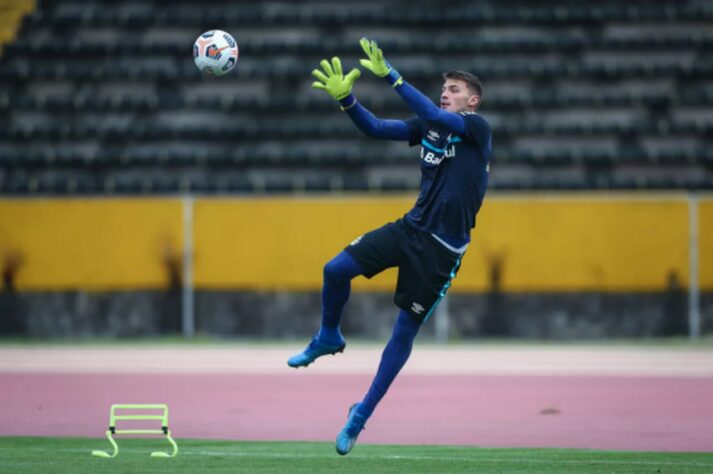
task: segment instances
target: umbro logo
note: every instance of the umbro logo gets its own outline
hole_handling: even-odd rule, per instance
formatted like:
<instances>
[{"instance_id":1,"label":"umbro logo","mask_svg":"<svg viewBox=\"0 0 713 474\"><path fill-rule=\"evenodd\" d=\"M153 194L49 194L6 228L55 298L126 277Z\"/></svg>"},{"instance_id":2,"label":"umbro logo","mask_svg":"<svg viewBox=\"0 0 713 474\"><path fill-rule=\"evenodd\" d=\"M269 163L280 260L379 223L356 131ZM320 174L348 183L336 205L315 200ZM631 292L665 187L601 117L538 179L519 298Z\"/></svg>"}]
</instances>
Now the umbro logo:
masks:
<instances>
[{"instance_id":1,"label":"umbro logo","mask_svg":"<svg viewBox=\"0 0 713 474\"><path fill-rule=\"evenodd\" d=\"M421 305L415 302L413 302L411 307L411 311L412 311L415 313L420 315L424 310L425 308Z\"/></svg>"},{"instance_id":2,"label":"umbro logo","mask_svg":"<svg viewBox=\"0 0 713 474\"><path fill-rule=\"evenodd\" d=\"M440 137L439 133L437 131L433 130L429 130L427 134L427 136L429 139L434 141L439 139Z\"/></svg>"}]
</instances>

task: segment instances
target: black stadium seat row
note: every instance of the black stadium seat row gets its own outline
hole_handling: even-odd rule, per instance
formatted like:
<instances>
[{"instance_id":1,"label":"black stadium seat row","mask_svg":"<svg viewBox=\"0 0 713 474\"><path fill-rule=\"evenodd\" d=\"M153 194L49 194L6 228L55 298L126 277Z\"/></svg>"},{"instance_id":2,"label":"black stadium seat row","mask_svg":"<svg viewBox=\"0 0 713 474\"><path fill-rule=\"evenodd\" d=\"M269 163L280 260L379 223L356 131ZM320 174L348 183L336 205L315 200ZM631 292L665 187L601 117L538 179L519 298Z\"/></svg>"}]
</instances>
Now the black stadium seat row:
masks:
<instances>
[{"instance_id":1,"label":"black stadium seat row","mask_svg":"<svg viewBox=\"0 0 713 474\"><path fill-rule=\"evenodd\" d=\"M197 111L239 112L246 111L265 113L288 110L303 111L335 111L336 105L331 99L320 96L307 96L276 94L269 97L217 95L188 97L177 93L154 93L148 90L140 95L129 92L110 93L77 91L70 95L50 96L22 95L9 89L4 93L0 91L0 112L18 111L83 112L112 112L131 111L138 112L183 109ZM538 90L536 94L513 96L505 94L493 95L486 92L485 99L488 108L503 111L530 109L563 109L573 107L596 108L654 106L668 107L673 106L691 106L708 107L713 106L713 87L706 89L683 89L677 93L656 91L640 93L623 90L605 90L594 95L571 94L549 90ZM386 113L404 107L402 100L396 95L391 94L377 98L366 95L360 98L360 102L371 110Z\"/></svg>"},{"instance_id":2,"label":"black stadium seat row","mask_svg":"<svg viewBox=\"0 0 713 474\"><path fill-rule=\"evenodd\" d=\"M554 33L547 37L490 39L486 38L441 37L435 38L415 38L409 41L385 39L379 42L382 48L395 54L414 54L433 55L441 53L502 54L527 52L532 53L552 52L573 53L589 50L627 51L650 51L653 47L660 51L700 49L705 50L713 48L713 34L706 35L694 34L688 37L668 36L609 38L592 37L571 33ZM184 42L151 38L131 37L89 41L78 37L60 42L53 38L44 37L37 39L8 45L4 53L7 58L20 57L41 60L49 55L69 59L85 59L127 55L139 57L146 56L171 56L182 58L190 54L194 37L201 32L197 30L184 35ZM260 57L267 54L324 55L353 55L358 49L357 42L350 38L327 41L319 38L289 39L243 39L238 36L241 54L247 57Z\"/></svg>"},{"instance_id":3,"label":"black stadium seat row","mask_svg":"<svg viewBox=\"0 0 713 474\"><path fill-rule=\"evenodd\" d=\"M547 63L516 59L511 61L504 59L500 61L474 59L459 62L461 68L473 71L482 78L488 80L508 79L555 80L562 77L600 79L658 78L662 76L670 76L684 80L713 77L713 59L704 62L656 64L652 63L584 64L577 60L569 60ZM139 60L118 64L112 60L93 61L89 60L68 60L54 64L50 62L34 63L25 59L15 59L9 58L0 70L0 81L5 82L25 83L30 79L40 80L105 81L123 80L136 81L200 81L204 78L191 61L175 61L168 59L159 63L149 60ZM240 77L246 79L277 80L305 80L314 66L319 63L320 58L313 58L298 62L283 62L269 60L244 62L238 66ZM401 73L412 79L431 79L440 77L442 72L449 69L453 61L437 60L427 65L413 66L406 64L399 68ZM356 64L356 57L350 63Z\"/></svg>"},{"instance_id":4,"label":"black stadium seat row","mask_svg":"<svg viewBox=\"0 0 713 474\"><path fill-rule=\"evenodd\" d=\"M314 148L304 144L275 146L269 143L222 148L207 149L197 144L188 142L179 147L128 148L84 149L69 146L59 149L54 148L49 145L41 146L34 145L10 151L0 151L0 170L63 169L109 170L113 167L124 169L143 169L161 166L170 168L191 167L207 170L235 170L248 171L256 167L265 168L275 167L308 170L319 170L325 167L333 167L352 170L400 165L413 166L416 159L412 149L402 148L386 153L377 146L349 150L338 146ZM573 166L612 168L620 164L637 165L645 171L647 166L654 168L662 163L683 166L695 165L713 169L713 149L709 146L648 152L637 146L616 150L601 148L583 148L542 150L510 146L502 146L494 151L493 160L495 167L515 164L535 166L538 171L550 167Z\"/></svg>"},{"instance_id":5,"label":"black stadium seat row","mask_svg":"<svg viewBox=\"0 0 713 474\"><path fill-rule=\"evenodd\" d=\"M75 3L51 10L52 5L59 2L45 2L50 10L47 14L37 15L32 19L31 26L49 23L58 28L99 27L120 27L141 28L154 25L195 26L223 24L241 26L264 25L305 25L337 27L358 24L376 25L431 26L508 24L541 25L598 24L610 22L634 22L701 21L713 19L713 8L707 3L689 2L676 8L656 2L632 2L622 6L621 2L609 1L590 4L559 2L523 2L512 5L507 2L494 3L486 2L463 2L450 8L424 4L419 8L397 8L408 2L390 2L368 2L357 4L347 4L311 2L293 2L280 4L212 3L199 4L185 2L153 2L138 6L134 4L125 9L102 3Z\"/></svg>"},{"instance_id":6,"label":"black stadium seat row","mask_svg":"<svg viewBox=\"0 0 713 474\"><path fill-rule=\"evenodd\" d=\"M226 144L238 144L247 139L268 139L285 140L303 138L327 139L338 138L359 138L359 133L349 121L317 120L308 122L276 123L269 118L253 120L238 120L179 124L157 123L153 120L137 120L129 122L117 122L80 119L76 121L68 118L61 123L34 123L23 125L10 125L0 130L0 139L22 144L30 140L36 141L44 140L125 139L149 141L158 140L197 140L209 143L217 139ZM663 119L638 120L627 123L601 121L544 123L541 118L504 120L492 125L493 132L503 140L525 135L594 136L626 135L630 140L633 136L646 135L667 136L699 134L704 135L713 135L713 117L709 117L708 121L684 122L673 122Z\"/></svg>"},{"instance_id":7,"label":"black stadium seat row","mask_svg":"<svg viewBox=\"0 0 713 474\"><path fill-rule=\"evenodd\" d=\"M140 177L134 176L116 177L110 176L104 178L92 175L35 176L21 176L8 179L0 179L0 193L11 195L114 195L203 193L207 194L238 193L252 194L257 193L344 192L414 192L417 188L406 179L387 178L376 180L353 174L327 177L301 177L269 176L256 179L243 176L234 176L216 180L202 177ZM555 190L587 190L598 189L621 190L674 190L679 189L704 190L713 188L713 180L709 177L692 178L688 177L677 177L653 178L649 177L615 178L600 176L574 178L524 178L500 180L493 180L491 187L496 190L520 191Z\"/></svg>"}]
</instances>

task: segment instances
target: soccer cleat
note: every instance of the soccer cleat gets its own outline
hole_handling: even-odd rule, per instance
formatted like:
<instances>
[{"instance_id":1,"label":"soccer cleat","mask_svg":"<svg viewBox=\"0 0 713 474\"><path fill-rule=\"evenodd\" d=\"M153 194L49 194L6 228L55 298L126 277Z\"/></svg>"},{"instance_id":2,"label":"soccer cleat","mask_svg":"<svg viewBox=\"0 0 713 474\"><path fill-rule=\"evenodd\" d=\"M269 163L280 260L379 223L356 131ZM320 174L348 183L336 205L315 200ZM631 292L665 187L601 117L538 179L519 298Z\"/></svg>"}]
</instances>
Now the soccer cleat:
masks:
<instances>
[{"instance_id":1,"label":"soccer cleat","mask_svg":"<svg viewBox=\"0 0 713 474\"><path fill-rule=\"evenodd\" d=\"M348 419L344 427L337 436L336 441L336 450L340 455L344 455L348 454L355 444L359 434L364 428L366 418L357 413L357 408L360 404L356 403L350 407Z\"/></svg>"},{"instance_id":2,"label":"soccer cleat","mask_svg":"<svg viewBox=\"0 0 713 474\"><path fill-rule=\"evenodd\" d=\"M346 345L343 338L340 345L329 345L321 343L315 335L304 351L289 358L287 364L291 367L297 368L310 365L315 360L319 357L330 354L332 355L343 352Z\"/></svg>"}]
</instances>

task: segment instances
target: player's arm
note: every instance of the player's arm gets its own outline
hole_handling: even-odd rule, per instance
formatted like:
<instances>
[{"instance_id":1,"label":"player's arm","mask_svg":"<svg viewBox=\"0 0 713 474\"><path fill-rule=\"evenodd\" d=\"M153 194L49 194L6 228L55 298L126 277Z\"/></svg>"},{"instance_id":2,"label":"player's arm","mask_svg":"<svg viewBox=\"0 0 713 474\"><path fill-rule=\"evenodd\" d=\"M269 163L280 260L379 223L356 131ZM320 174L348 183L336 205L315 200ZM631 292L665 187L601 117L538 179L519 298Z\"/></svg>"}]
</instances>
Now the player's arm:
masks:
<instances>
[{"instance_id":1,"label":"player's arm","mask_svg":"<svg viewBox=\"0 0 713 474\"><path fill-rule=\"evenodd\" d=\"M388 82L404 100L408 106L418 117L427 122L445 127L461 135L465 133L466 129L465 119L461 115L441 109L416 88L407 83L397 71L384 59L382 51L375 42L362 37L360 44L368 58L360 60L361 65L379 77L385 78Z\"/></svg>"},{"instance_id":2,"label":"player's arm","mask_svg":"<svg viewBox=\"0 0 713 474\"><path fill-rule=\"evenodd\" d=\"M360 104L351 93L347 98L340 100L342 106L342 110L346 112L358 128L366 135L373 138L407 141L411 138L412 131L407 122L401 120L385 119L380 119Z\"/></svg>"},{"instance_id":3,"label":"player's arm","mask_svg":"<svg viewBox=\"0 0 713 474\"><path fill-rule=\"evenodd\" d=\"M409 140L413 131L406 122L399 120L384 120L376 117L359 103L351 92L354 82L359 78L361 73L358 69L352 69L347 75L343 74L341 62L338 57L333 57L331 63L325 59L320 62L323 70L316 69L311 72L317 80L312 84L313 88L325 90L329 95L340 102L342 110L346 112L359 129L369 137L396 140Z\"/></svg>"}]
</instances>

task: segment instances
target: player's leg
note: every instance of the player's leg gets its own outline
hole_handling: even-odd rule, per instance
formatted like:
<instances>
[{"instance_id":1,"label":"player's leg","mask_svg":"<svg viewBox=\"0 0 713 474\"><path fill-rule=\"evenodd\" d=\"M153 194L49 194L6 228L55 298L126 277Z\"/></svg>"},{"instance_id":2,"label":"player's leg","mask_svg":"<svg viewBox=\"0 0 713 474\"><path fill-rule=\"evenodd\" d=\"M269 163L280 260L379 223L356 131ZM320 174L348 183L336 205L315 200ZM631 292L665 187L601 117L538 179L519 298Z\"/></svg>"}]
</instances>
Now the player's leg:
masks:
<instances>
[{"instance_id":1,"label":"player's leg","mask_svg":"<svg viewBox=\"0 0 713 474\"><path fill-rule=\"evenodd\" d=\"M341 454L347 454L353 446L360 431L410 356L413 342L422 323L427 321L445 294L460 265L461 255L449 251L429 235L416 231L407 224L402 224L402 246L404 257L400 266L395 301L401 311L394 327L393 334L383 353L379 368L370 388L362 402L352 407L347 423L337 438L337 451Z\"/></svg>"},{"instance_id":2,"label":"player's leg","mask_svg":"<svg viewBox=\"0 0 713 474\"><path fill-rule=\"evenodd\" d=\"M342 312L350 293L350 282L356 275L363 275L370 278L385 269L396 265L399 254L399 250L393 237L393 224L388 224L356 239L324 267L324 276L322 297L323 309L321 328L304 351L288 359L288 365L295 368L309 365L320 356L342 352L346 345L339 329Z\"/></svg>"},{"instance_id":3,"label":"player's leg","mask_svg":"<svg viewBox=\"0 0 713 474\"><path fill-rule=\"evenodd\" d=\"M376 406L383 397L393 381L410 356L415 338L422 324L420 318L416 318L405 311L401 309L394 326L392 335L383 352L377 373L363 401L359 404L358 413L368 419L372 414Z\"/></svg>"},{"instance_id":4,"label":"player's leg","mask_svg":"<svg viewBox=\"0 0 713 474\"><path fill-rule=\"evenodd\" d=\"M351 280L355 277L364 273L361 267L347 252L343 251L325 265L323 271L322 306L322 321L318 337L321 342L331 345L341 345L345 342L340 331L340 325L343 309L350 295Z\"/></svg>"},{"instance_id":5,"label":"player's leg","mask_svg":"<svg viewBox=\"0 0 713 474\"><path fill-rule=\"evenodd\" d=\"M336 448L339 453L343 455L347 454L353 446L366 421L371 415L375 407L383 397L393 381L410 356L414 341L421 325L421 318L416 318L402 309L395 324L392 335L383 352L377 373L363 401L351 407L347 423L337 437Z\"/></svg>"},{"instance_id":6,"label":"player's leg","mask_svg":"<svg viewBox=\"0 0 713 474\"><path fill-rule=\"evenodd\" d=\"M322 307L322 323L319 331L304 350L288 359L288 365L295 368L309 365L317 358L326 355L333 355L343 351L346 345L345 341L339 329L342 311L349 297L350 291L350 283L353 278L363 273L360 265L347 253L343 251L325 265L323 272Z\"/></svg>"}]
</instances>

